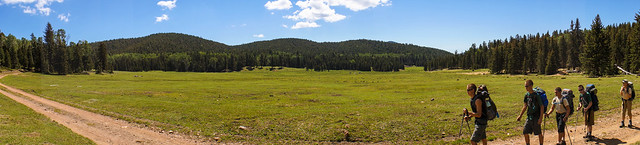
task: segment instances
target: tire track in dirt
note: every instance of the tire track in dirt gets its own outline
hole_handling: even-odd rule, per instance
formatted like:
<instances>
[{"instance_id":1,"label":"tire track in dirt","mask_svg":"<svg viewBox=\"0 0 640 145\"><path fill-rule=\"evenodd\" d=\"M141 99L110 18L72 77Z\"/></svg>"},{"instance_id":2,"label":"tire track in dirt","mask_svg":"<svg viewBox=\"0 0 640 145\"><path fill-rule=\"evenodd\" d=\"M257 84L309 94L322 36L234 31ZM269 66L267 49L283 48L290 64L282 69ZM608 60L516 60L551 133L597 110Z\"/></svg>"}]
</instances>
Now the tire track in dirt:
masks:
<instances>
[{"instance_id":1,"label":"tire track in dirt","mask_svg":"<svg viewBox=\"0 0 640 145\"><path fill-rule=\"evenodd\" d=\"M10 92L0 90L0 93L32 109L37 112L46 116L52 120L70 129L74 132L90 139L98 144L184 144L205 144L206 142L195 140L176 134L164 134L145 128L138 127L139 125L80 109L30 94L18 89L0 83L0 85ZM7 75L8 74L1 74L0 79ZM24 96L23 98L16 93Z\"/></svg>"}]
</instances>

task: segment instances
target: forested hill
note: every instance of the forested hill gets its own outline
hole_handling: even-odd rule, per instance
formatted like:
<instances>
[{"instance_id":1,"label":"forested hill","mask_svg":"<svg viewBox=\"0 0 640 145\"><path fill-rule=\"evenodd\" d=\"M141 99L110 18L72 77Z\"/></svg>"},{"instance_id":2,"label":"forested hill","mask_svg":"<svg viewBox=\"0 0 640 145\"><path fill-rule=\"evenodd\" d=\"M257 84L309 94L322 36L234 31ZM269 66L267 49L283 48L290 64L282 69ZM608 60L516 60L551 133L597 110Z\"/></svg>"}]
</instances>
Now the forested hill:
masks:
<instances>
[{"instance_id":1,"label":"forested hill","mask_svg":"<svg viewBox=\"0 0 640 145\"><path fill-rule=\"evenodd\" d=\"M201 51L218 51L230 48L227 45L220 43L208 40L195 36L185 34L173 33L158 33L147 36L136 38L126 38L103 41L110 54L129 53L174 53L178 52ZM92 48L98 48L99 43L91 43Z\"/></svg>"},{"instance_id":2,"label":"forested hill","mask_svg":"<svg viewBox=\"0 0 640 145\"><path fill-rule=\"evenodd\" d=\"M102 43L109 54L108 64L113 70L132 71L144 71L153 70L207 72L222 72L239 71L245 69L263 68L260 66L271 66L305 68L316 71L335 70L390 71L398 71L404 69L404 65L414 65L421 66L433 59L440 56L452 56L452 53L438 49L407 44L369 40L354 40L339 42L316 42L304 39L288 38L260 41L239 45L231 46L190 35L175 33L159 33L144 37L124 39L118 39L91 43L93 49L98 48Z\"/></svg>"},{"instance_id":3,"label":"forested hill","mask_svg":"<svg viewBox=\"0 0 640 145\"><path fill-rule=\"evenodd\" d=\"M277 39L265 41L259 41L240 45L232 46L190 35L177 33L158 33L147 36L136 38L130 38L102 41L108 49L109 54L132 53L173 53L199 51L202 52L218 52L241 51L278 51L292 53L314 54L323 53L358 54L384 54L388 53L399 54L420 54L425 55L429 58L440 56L452 55L452 53L442 50L428 47L424 47L408 44L359 39L361 40L352 40L340 42L324 42L320 43L304 39L290 38ZM93 48L98 48L99 42L90 43Z\"/></svg>"}]
</instances>

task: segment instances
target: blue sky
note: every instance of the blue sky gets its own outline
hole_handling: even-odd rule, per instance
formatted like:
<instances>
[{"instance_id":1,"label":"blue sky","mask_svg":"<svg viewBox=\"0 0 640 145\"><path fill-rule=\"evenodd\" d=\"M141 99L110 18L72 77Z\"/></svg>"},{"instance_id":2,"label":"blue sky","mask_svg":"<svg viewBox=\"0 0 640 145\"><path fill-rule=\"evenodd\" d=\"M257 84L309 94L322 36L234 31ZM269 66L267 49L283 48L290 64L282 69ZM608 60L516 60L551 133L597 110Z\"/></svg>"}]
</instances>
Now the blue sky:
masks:
<instances>
[{"instance_id":1,"label":"blue sky","mask_svg":"<svg viewBox=\"0 0 640 145\"><path fill-rule=\"evenodd\" d=\"M529 34L548 31L568 29L570 21L579 18L583 28L588 28L596 14L600 14L604 25L633 21L634 14L640 11L640 0L601 1L581 0L530 0L524 1L502 0L483 1L473 0L464 1L452 0L276 0L96 0L0 0L0 30L5 33L10 33L19 37L28 37L31 33L41 36L47 22L51 22L55 29L65 29L69 35L70 41L87 40L91 42L121 38L140 37L155 33L172 32L189 34L231 45L236 45L256 41L283 38L302 38L320 42L359 39L368 39L399 42L439 48L452 52L467 50L471 44L496 39L501 39L518 34Z\"/></svg>"}]
</instances>

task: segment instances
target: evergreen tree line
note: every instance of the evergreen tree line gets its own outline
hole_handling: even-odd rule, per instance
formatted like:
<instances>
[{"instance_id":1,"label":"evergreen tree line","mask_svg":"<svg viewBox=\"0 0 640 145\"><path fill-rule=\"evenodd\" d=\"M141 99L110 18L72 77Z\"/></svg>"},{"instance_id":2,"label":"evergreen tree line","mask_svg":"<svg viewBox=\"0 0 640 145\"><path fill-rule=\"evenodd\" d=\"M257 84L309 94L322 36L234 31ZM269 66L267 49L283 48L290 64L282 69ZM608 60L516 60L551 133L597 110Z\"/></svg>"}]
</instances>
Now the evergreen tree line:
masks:
<instances>
[{"instance_id":1,"label":"evergreen tree line","mask_svg":"<svg viewBox=\"0 0 640 145\"><path fill-rule=\"evenodd\" d=\"M44 32L44 37L36 37L33 33L30 40L23 38L19 39L11 34L5 36L4 32L0 32L0 67L12 69L20 69L26 71L38 72L46 74L65 74L80 73L84 71L90 71L95 70L98 74L107 69L106 54L106 48L99 49L96 54L87 41L70 42L68 43L66 31L63 29L54 30L50 23L48 23Z\"/></svg>"},{"instance_id":2,"label":"evergreen tree line","mask_svg":"<svg viewBox=\"0 0 640 145\"><path fill-rule=\"evenodd\" d=\"M277 52L261 54L256 54L245 52L228 53L226 52L183 52L179 53L144 53L125 53L110 55L108 61L113 63L114 70L131 71L145 71L156 70L169 71L192 72L227 72L240 71L244 69L251 70L258 68L262 69L262 66L281 67L305 68L309 70L319 71L338 70L382 71L398 71L404 68L401 57L388 55L379 55L375 56L369 55L350 55L331 53L333 54L321 54L309 57L299 54L295 54L283 52Z\"/></svg>"},{"instance_id":3,"label":"evergreen tree line","mask_svg":"<svg viewBox=\"0 0 640 145\"><path fill-rule=\"evenodd\" d=\"M640 72L640 12L635 15L635 22L603 26L599 14L593 19L590 29L581 29L579 18L571 21L569 30L556 30L551 33L547 32L543 34L516 35L503 40L494 40L477 45L473 44L467 51L449 56L440 57L425 63L425 71L444 69L475 69L488 68L493 74L526 74L530 73L545 74L557 74L559 68L565 68L569 71L581 71L591 76L615 75L619 73L615 65L625 68L634 73Z\"/></svg>"},{"instance_id":4,"label":"evergreen tree line","mask_svg":"<svg viewBox=\"0 0 640 145\"><path fill-rule=\"evenodd\" d=\"M406 44L367 40L355 40L340 42L327 42L319 43L307 40L290 38L256 42L234 46L230 46L189 35L173 33L160 33L141 38L119 39L102 42L110 49L109 62L112 62L113 70L132 71L145 71L154 70L200 72L226 72L239 71L244 69L251 70L265 66L270 66L278 68L284 67L303 68L316 71L339 70L385 71L397 71L404 69L405 65L420 65L437 56L452 55L446 51Z\"/></svg>"},{"instance_id":5,"label":"evergreen tree line","mask_svg":"<svg viewBox=\"0 0 640 145\"><path fill-rule=\"evenodd\" d=\"M265 66L271 66L270 70L285 67L303 68L316 71L342 70L381 71L397 71L404 69L405 65L420 65L437 56L452 55L448 52L432 48L400 43L365 40L355 40L340 42L327 42L319 43L307 40L290 38L256 42L235 46L229 46L194 36L174 33L160 33L141 38L121 39L92 43L86 41L68 42L66 31L62 29L55 30L48 22L42 38L31 34L31 40L19 39L12 35L6 36L0 32L0 67L51 74L70 74L94 71L98 73L115 70L124 71L148 71L152 70L194 72L232 72L246 69L251 70Z\"/></svg>"}]
</instances>

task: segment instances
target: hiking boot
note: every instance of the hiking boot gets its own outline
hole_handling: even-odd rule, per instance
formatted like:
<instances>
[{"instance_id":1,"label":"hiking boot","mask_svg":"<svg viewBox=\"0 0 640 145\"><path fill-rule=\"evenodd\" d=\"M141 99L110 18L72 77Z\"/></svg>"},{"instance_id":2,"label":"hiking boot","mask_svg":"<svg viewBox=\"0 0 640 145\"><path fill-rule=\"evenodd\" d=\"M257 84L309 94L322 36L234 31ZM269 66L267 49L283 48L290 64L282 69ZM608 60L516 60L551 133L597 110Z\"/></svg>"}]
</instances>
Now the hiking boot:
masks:
<instances>
[{"instance_id":1,"label":"hiking boot","mask_svg":"<svg viewBox=\"0 0 640 145\"><path fill-rule=\"evenodd\" d=\"M625 127L624 122L623 120L621 123L621 126L618 127L622 128Z\"/></svg>"},{"instance_id":2,"label":"hiking boot","mask_svg":"<svg viewBox=\"0 0 640 145\"><path fill-rule=\"evenodd\" d=\"M561 143L561 145L566 145L566 142L563 140Z\"/></svg>"},{"instance_id":3,"label":"hiking boot","mask_svg":"<svg viewBox=\"0 0 640 145\"><path fill-rule=\"evenodd\" d=\"M629 122L628 127L631 128L633 127L632 122L630 119Z\"/></svg>"}]
</instances>

